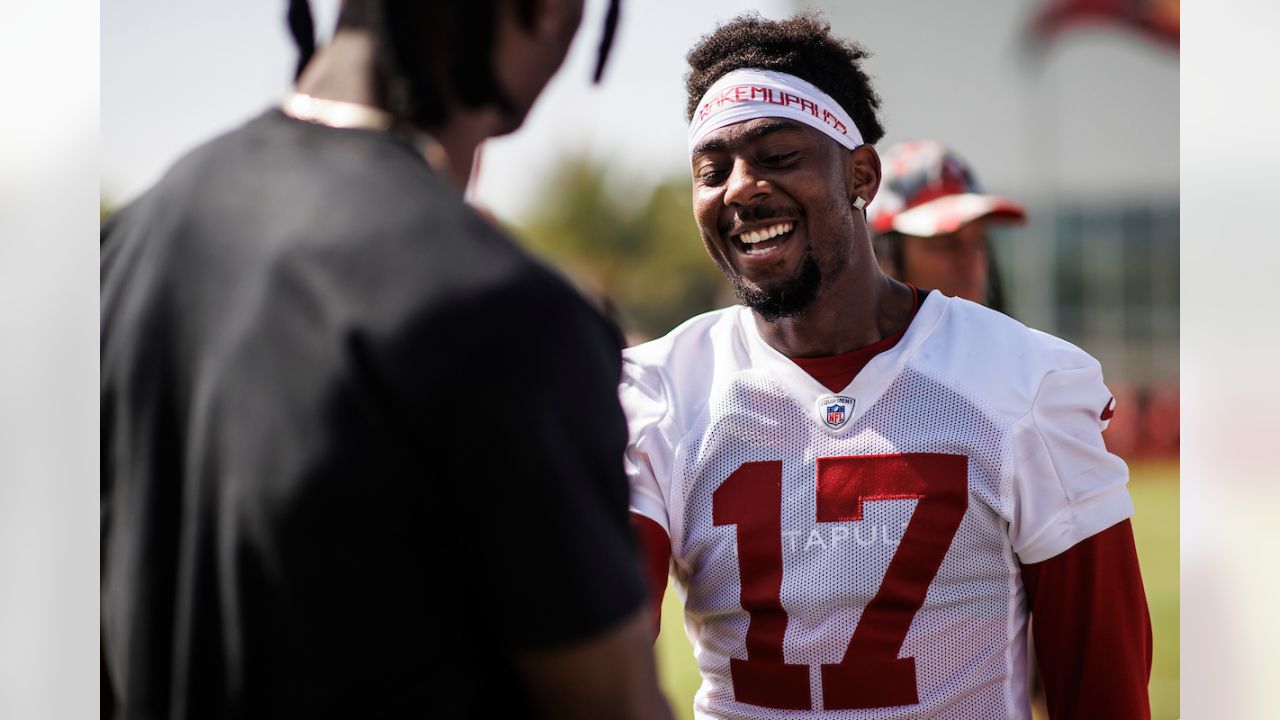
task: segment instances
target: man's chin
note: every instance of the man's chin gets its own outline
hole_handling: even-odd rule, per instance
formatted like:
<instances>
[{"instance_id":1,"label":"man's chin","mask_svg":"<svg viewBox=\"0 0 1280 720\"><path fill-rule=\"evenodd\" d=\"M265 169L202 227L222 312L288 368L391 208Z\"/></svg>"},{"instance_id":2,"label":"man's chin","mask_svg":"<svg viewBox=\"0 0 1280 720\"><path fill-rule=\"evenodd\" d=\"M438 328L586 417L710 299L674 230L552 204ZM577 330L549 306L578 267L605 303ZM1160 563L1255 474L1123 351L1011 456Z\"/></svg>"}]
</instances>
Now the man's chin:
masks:
<instances>
[{"instance_id":1,"label":"man's chin","mask_svg":"<svg viewBox=\"0 0 1280 720\"><path fill-rule=\"evenodd\" d=\"M739 274L730 278L739 302L751 309L767 321L771 321L796 315L808 307L815 300L821 281L821 273L813 256L808 256L795 276L787 279L761 284L747 284Z\"/></svg>"}]
</instances>

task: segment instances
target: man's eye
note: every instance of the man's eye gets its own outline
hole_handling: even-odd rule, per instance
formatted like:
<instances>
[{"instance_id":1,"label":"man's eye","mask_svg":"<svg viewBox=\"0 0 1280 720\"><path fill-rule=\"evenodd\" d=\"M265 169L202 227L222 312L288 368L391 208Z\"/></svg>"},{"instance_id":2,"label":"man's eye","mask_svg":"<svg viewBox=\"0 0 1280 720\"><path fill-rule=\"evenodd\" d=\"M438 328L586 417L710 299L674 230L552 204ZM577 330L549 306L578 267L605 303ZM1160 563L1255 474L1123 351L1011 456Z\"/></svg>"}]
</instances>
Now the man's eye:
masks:
<instances>
[{"instance_id":1,"label":"man's eye","mask_svg":"<svg viewBox=\"0 0 1280 720\"><path fill-rule=\"evenodd\" d=\"M699 177L700 181L704 184L715 184L721 181L726 173L723 170L718 168L707 168L700 172Z\"/></svg>"},{"instance_id":2,"label":"man's eye","mask_svg":"<svg viewBox=\"0 0 1280 720\"><path fill-rule=\"evenodd\" d=\"M786 164L798 154L795 151L791 152L772 154L763 158L763 163L773 166L778 166Z\"/></svg>"}]
</instances>

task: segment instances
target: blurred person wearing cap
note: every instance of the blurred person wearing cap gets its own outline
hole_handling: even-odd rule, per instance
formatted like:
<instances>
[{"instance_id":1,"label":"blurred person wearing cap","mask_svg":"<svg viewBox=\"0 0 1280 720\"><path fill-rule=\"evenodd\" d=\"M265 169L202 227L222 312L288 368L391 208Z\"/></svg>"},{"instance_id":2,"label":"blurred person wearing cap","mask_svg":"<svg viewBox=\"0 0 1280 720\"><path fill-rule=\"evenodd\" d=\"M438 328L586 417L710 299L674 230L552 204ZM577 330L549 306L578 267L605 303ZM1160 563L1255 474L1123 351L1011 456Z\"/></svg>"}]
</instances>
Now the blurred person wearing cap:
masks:
<instances>
[{"instance_id":1,"label":"blurred person wearing cap","mask_svg":"<svg viewBox=\"0 0 1280 720\"><path fill-rule=\"evenodd\" d=\"M984 193L969 165L960 156L933 139L896 143L881 153L882 180L876 197L867 210L867 221L873 233L873 249L885 273L912 286L933 288L945 294L982 304L1002 312L1008 312L998 264L990 248L988 229L992 223L1025 223L1025 209L1007 198ZM1043 704L1043 692L1033 666L1031 695L1036 703Z\"/></svg>"},{"instance_id":2,"label":"blurred person wearing cap","mask_svg":"<svg viewBox=\"0 0 1280 720\"><path fill-rule=\"evenodd\" d=\"M920 140L895 144L881 154L882 180L875 200L868 206L868 222L874 234L874 246L878 260L889 275L914 286L932 288L950 296L963 298L1005 312L1006 305L997 262L990 250L989 227L997 223L1023 223L1027 219L1023 207L1008 198L984 193L970 167L962 158L935 140Z\"/></svg>"},{"instance_id":3,"label":"blurred person wearing cap","mask_svg":"<svg viewBox=\"0 0 1280 720\"><path fill-rule=\"evenodd\" d=\"M555 273L534 260L462 201L476 144L515 130L564 57L581 19L583 0L344 1L332 42L318 49L306 0L292 0L287 18L301 51L296 88L283 103L188 154L154 187L103 225L101 256L101 591L104 718L504 717L611 718L670 717L656 679L639 558L627 516L627 484L620 464L627 432L617 397L620 343L616 330ZM618 14L615 2L602 43L597 80Z\"/></svg>"},{"instance_id":4,"label":"blurred person wearing cap","mask_svg":"<svg viewBox=\"0 0 1280 720\"><path fill-rule=\"evenodd\" d=\"M669 573L679 587L703 682L693 709L699 718L1029 718L1027 626L1036 619L1036 647L1053 719L1149 717L1150 623L1132 534L1126 465L1101 442L1112 399L1097 361L1080 349L971 301L894 280L876 262L864 210L883 187L881 160L873 144L883 136L878 97L863 66L869 54L811 13L775 21L748 13L718 27L689 50L686 83L694 218L708 254L730 280L741 304L693 317L663 337L625 350L621 394L632 432L626 457L634 520L645 545L652 588L662 589Z\"/></svg>"}]
</instances>

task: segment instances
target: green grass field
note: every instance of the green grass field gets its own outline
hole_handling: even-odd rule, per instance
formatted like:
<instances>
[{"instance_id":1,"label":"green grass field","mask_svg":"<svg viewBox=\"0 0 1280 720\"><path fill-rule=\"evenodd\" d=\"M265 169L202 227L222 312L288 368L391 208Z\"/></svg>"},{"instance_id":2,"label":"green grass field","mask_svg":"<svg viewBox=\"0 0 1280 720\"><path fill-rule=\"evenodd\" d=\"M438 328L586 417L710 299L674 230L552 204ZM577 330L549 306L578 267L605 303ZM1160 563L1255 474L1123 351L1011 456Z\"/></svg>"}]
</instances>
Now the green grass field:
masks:
<instances>
[{"instance_id":1,"label":"green grass field","mask_svg":"<svg viewBox=\"0 0 1280 720\"><path fill-rule=\"evenodd\" d=\"M1130 489L1136 508L1133 524L1152 621L1154 638L1154 658L1150 686L1153 720L1171 720L1179 717L1180 628L1179 623L1179 480L1177 463L1133 466Z\"/></svg>"},{"instance_id":2,"label":"green grass field","mask_svg":"<svg viewBox=\"0 0 1280 720\"><path fill-rule=\"evenodd\" d=\"M1132 465L1130 489L1136 508L1133 523L1152 620L1154 636L1154 658L1150 688L1153 718L1157 720L1170 720L1179 717L1179 503L1178 467L1176 463ZM669 589L664 600L662 628L657 644L660 678L677 718L693 718L692 698L700 682L690 644L683 630L682 611L676 594Z\"/></svg>"}]
</instances>

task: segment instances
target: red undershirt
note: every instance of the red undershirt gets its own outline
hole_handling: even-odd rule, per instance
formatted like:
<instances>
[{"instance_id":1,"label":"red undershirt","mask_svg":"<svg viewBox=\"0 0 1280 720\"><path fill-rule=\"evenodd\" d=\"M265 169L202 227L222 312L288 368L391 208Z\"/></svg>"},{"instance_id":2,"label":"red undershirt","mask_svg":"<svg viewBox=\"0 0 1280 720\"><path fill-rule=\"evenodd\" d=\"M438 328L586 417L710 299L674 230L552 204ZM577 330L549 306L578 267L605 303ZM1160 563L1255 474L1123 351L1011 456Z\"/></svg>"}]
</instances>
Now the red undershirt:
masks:
<instances>
[{"instance_id":1,"label":"red undershirt","mask_svg":"<svg viewBox=\"0 0 1280 720\"><path fill-rule=\"evenodd\" d=\"M1152 655L1152 635L1147 604L1130 523L1127 519L1042 562L1021 566L1023 582L1034 625L1035 654L1051 720L1087 718L1096 720L1150 718L1148 686ZM790 359L834 393L844 389L874 356L895 346L904 335L927 293L912 287L916 297L911 316L897 332L869 346L834 356ZM654 520L632 513L633 526L642 547L656 637L670 563L670 542L666 532Z\"/></svg>"}]
</instances>

